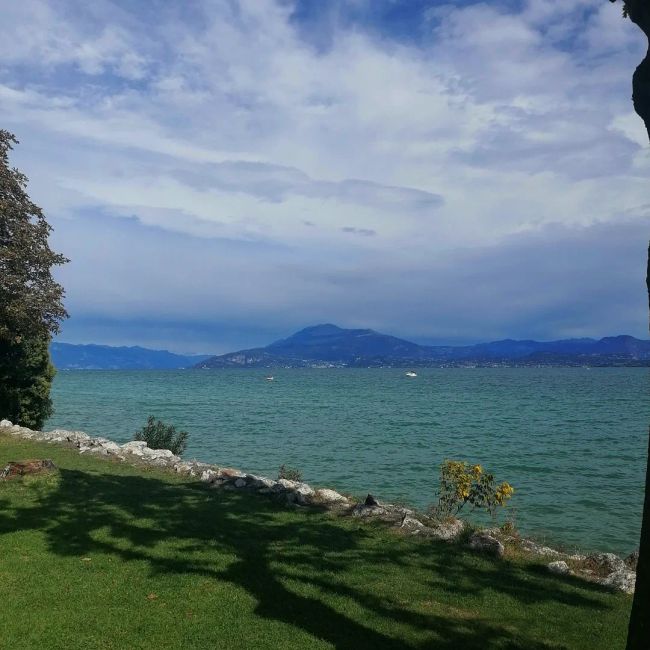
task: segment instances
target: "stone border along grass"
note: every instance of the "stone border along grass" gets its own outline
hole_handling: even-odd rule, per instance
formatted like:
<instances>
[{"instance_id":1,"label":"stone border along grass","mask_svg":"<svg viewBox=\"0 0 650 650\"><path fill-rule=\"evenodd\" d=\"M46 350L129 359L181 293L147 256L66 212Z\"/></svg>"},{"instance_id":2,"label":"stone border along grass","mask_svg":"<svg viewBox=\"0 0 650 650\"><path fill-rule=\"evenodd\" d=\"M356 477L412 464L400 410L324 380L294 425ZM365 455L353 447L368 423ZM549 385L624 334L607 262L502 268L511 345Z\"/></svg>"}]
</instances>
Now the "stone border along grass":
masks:
<instances>
[{"instance_id":1,"label":"stone border along grass","mask_svg":"<svg viewBox=\"0 0 650 650\"><path fill-rule=\"evenodd\" d=\"M167 449L150 449L145 441L133 441L120 445L103 437L93 437L83 432L57 429L49 432L38 431L12 424L9 420L0 420L0 432L38 441L64 444L78 448L80 454L89 454L139 462L149 466L172 470L180 474L198 478L215 489L241 490L270 497L290 507L321 507L336 514L389 523L406 534L450 542L460 542L465 537L468 548L498 557L504 556L506 545L516 553L550 559L547 569L552 573L573 575L628 594L635 593L637 551L624 560L612 553L594 553L589 555L567 554L514 534L510 535L498 528L471 531L466 522L455 518L444 522L439 522L405 507L391 504L368 505L359 503L333 490L325 488L314 489L306 483L282 479L277 480L246 473L237 469L222 467L197 461L184 461Z\"/></svg>"}]
</instances>

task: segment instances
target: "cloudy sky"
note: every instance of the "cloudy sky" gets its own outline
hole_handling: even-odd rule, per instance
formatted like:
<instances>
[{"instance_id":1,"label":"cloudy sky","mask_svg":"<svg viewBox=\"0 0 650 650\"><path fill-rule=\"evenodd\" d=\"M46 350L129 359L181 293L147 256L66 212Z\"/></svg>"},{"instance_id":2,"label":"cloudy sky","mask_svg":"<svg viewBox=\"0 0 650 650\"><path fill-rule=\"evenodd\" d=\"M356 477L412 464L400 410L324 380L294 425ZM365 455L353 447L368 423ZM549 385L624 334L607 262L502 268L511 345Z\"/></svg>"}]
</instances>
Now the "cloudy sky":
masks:
<instances>
[{"instance_id":1,"label":"cloudy sky","mask_svg":"<svg viewBox=\"0 0 650 650\"><path fill-rule=\"evenodd\" d=\"M93 0L0 0L0 124L20 139L11 161L30 177L29 191L54 227L53 246L72 260L57 276L66 288L69 313L60 341L156 346L182 352L221 352L268 342L307 325L330 321L347 327L370 327L423 342L472 342L510 337L546 339L627 333L647 338L647 299L644 292L645 253L650 229L650 145L631 104L631 74L646 50L643 34L606 0L514 0L446 3L418 0Z\"/></svg>"}]
</instances>

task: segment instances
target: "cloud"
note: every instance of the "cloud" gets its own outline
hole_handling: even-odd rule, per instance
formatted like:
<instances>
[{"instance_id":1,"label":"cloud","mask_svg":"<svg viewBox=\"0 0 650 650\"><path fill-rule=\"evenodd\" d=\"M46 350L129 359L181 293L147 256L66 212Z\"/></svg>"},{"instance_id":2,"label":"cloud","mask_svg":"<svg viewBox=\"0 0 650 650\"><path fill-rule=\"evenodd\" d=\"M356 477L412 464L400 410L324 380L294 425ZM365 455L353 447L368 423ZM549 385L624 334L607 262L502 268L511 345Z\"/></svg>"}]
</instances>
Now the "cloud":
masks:
<instances>
[{"instance_id":1,"label":"cloud","mask_svg":"<svg viewBox=\"0 0 650 650\"><path fill-rule=\"evenodd\" d=\"M645 53L642 35L615 7L597 0L493 2L430 7L430 3L334 2L307 10L305 3L265 0L157 4L29 0L9 7L0 26L0 107L4 124L22 140L11 161L31 177L30 193L57 225L57 241L73 261L63 274L74 313L85 318L168 319L202 322L207 318L272 322L279 336L291 330L288 313L297 324L336 319L328 311L345 304L348 323L434 336L524 332L523 323L541 335L585 329L587 316L605 317L582 302L587 288L554 276L551 293L543 276L499 276L473 302L489 294L495 305L494 327L479 328L459 297L471 294L466 265L482 264L484 277L516 262L532 240L550 252L554 244L599 231L646 238L621 223L640 217L647 202L650 149L630 101L630 75ZM645 326L622 276L617 289L607 295L612 330ZM522 296L527 292L549 297L533 318ZM426 293L442 307L435 313L425 303ZM115 269L117 259L130 271Z\"/></svg>"},{"instance_id":2,"label":"cloud","mask_svg":"<svg viewBox=\"0 0 650 650\"><path fill-rule=\"evenodd\" d=\"M341 228L342 232L363 236L374 236L377 234L375 230L369 229L357 228L348 226Z\"/></svg>"}]
</instances>

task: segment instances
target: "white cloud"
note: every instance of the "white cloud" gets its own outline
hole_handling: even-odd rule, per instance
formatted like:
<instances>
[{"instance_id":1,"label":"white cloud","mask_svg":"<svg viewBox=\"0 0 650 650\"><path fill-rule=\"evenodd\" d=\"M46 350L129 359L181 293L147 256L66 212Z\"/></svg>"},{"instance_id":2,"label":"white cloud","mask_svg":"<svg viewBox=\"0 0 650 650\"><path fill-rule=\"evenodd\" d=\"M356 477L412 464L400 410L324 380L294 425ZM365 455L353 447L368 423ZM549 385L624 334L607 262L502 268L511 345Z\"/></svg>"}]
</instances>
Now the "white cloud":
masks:
<instances>
[{"instance_id":1,"label":"white cloud","mask_svg":"<svg viewBox=\"0 0 650 650\"><path fill-rule=\"evenodd\" d=\"M135 218L148 227L200 238L253 242L280 249L297 260L282 281L306 297L310 287L323 298L329 291L308 282L312 265L341 279L339 263L344 258L350 284L368 259L379 260L374 272L399 278L415 264L422 277L439 267L433 260L453 258L459 247L497 246L511 236L533 235L556 223L578 228L618 223L623 213L632 214L649 200L650 151L630 101L630 75L643 54L643 40L615 6L595 0L528 0L520 12L508 12L500 5L445 6L429 13L429 32L423 42L407 44L336 24L336 11L328 16L333 35L329 48L314 48L291 23L291 3L266 0L199 2L185 15L171 2L155 16L147 7L132 5L133 13L106 0L88 5L28 0L9 6L0 29L0 104L4 124L22 139L14 160L32 179L32 195L53 217L79 219L91 214ZM255 275L273 305L285 290L271 276ZM215 273L224 278L241 265L231 256L222 256ZM183 293L161 270L152 272L150 281ZM111 274L104 289L118 295L126 278ZM198 295L194 307L182 298L188 314L201 309ZM241 300L236 292L226 297L230 306ZM319 310L305 307L304 323ZM262 262L254 256L245 263L257 269ZM381 302L381 286L372 289Z\"/></svg>"}]
</instances>

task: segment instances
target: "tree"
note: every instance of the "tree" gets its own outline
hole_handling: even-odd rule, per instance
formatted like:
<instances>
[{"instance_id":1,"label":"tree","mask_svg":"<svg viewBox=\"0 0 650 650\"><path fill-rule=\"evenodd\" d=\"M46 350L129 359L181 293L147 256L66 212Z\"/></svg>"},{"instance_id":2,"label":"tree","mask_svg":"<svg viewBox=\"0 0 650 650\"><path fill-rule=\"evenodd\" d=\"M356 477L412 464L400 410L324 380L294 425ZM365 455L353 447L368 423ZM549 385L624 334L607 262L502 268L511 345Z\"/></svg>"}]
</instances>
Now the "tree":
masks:
<instances>
[{"instance_id":1,"label":"tree","mask_svg":"<svg viewBox=\"0 0 650 650\"><path fill-rule=\"evenodd\" d=\"M648 650L650 646L650 472L650 439L649 439L644 506L643 511L635 592L628 631L627 650ZM633 74L633 103L635 111L643 119L650 139L650 0L623 0L623 16L627 17L643 31L649 41L648 52ZM650 247L649 245L646 280L650 308Z\"/></svg>"},{"instance_id":2,"label":"tree","mask_svg":"<svg viewBox=\"0 0 650 650\"><path fill-rule=\"evenodd\" d=\"M650 0L623 0L623 16L627 17L641 29L648 39L649 43L648 50L645 57L633 73L632 94L634 109L644 122L650 139ZM613 3L618 0L609 0Z\"/></svg>"},{"instance_id":3,"label":"tree","mask_svg":"<svg viewBox=\"0 0 650 650\"><path fill-rule=\"evenodd\" d=\"M20 424L39 429L51 412L50 387L54 372L49 357L49 344L52 335L59 331L59 324L67 315L62 303L64 290L52 277L51 268L69 261L64 256L53 252L48 245L48 237L52 229L46 220L41 209L32 202L26 192L27 176L9 166L9 153L18 142L14 135L4 130L0 130L0 415Z\"/></svg>"}]
</instances>

